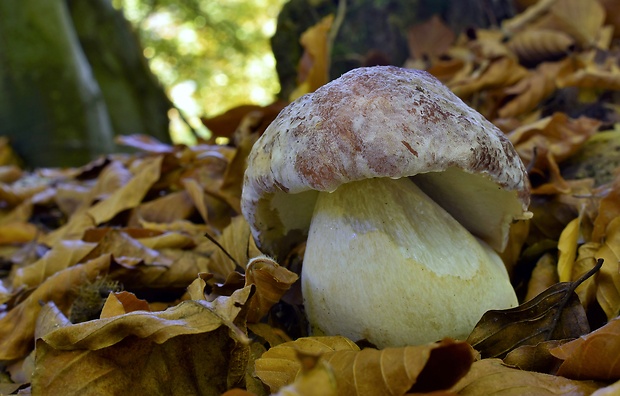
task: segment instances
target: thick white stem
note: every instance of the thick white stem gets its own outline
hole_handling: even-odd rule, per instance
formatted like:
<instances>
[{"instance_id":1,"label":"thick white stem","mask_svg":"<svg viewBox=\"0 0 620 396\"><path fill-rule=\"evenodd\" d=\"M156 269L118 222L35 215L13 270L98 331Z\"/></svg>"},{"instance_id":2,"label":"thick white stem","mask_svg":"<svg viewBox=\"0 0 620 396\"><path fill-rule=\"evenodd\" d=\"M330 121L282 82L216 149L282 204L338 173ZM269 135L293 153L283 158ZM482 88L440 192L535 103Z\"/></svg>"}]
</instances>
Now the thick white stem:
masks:
<instances>
[{"instance_id":1,"label":"thick white stem","mask_svg":"<svg viewBox=\"0 0 620 396\"><path fill-rule=\"evenodd\" d=\"M490 247L473 236L444 210L421 191L410 179L371 179L342 185L334 193L319 193L309 233L302 274L302 284L305 307L314 332L318 334L341 334L355 340L366 339L381 347L417 344L435 341L444 337L465 339L484 312L490 309L500 309L516 306L517 300L502 261Z\"/></svg>"}]
</instances>

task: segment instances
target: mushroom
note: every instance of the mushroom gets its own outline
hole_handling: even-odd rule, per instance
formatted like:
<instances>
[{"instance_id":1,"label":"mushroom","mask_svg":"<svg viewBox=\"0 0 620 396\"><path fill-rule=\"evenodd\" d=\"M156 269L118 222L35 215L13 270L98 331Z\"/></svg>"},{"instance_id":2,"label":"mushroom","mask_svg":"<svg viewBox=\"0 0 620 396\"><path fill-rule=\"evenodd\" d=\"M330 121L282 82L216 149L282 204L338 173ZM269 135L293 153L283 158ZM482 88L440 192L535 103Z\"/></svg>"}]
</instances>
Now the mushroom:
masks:
<instances>
[{"instance_id":1,"label":"mushroom","mask_svg":"<svg viewBox=\"0 0 620 396\"><path fill-rule=\"evenodd\" d=\"M340 334L355 340L365 339L380 347L421 344L447 337L465 339L486 310L510 308L518 303L505 266L498 254L506 245L511 222L529 218L529 183L525 169L515 150L504 134L427 72L388 66L357 68L292 103L281 112L253 147L245 176L241 204L259 248L281 258L293 246L307 239L301 279L305 310L314 334Z\"/></svg>"}]
</instances>

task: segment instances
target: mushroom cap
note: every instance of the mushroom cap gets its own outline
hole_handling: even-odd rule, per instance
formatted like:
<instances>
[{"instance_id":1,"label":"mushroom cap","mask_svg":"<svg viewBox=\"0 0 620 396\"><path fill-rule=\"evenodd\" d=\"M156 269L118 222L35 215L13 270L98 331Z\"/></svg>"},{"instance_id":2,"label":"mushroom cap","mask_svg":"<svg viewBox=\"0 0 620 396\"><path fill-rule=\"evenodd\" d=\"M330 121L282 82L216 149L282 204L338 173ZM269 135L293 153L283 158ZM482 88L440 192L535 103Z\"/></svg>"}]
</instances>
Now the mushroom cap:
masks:
<instances>
[{"instance_id":1,"label":"mushroom cap","mask_svg":"<svg viewBox=\"0 0 620 396\"><path fill-rule=\"evenodd\" d=\"M244 182L241 205L243 214L249 221L254 238L263 251L276 256L286 253L290 247L306 239L318 191L332 192L345 183L370 178L394 178L411 177L424 191L441 205L475 235L484 240L497 250L505 248L510 223L515 219L528 218L529 184L526 171L514 147L499 129L466 104L428 72L389 66L377 66L354 69L311 93L301 97L283 109L256 143L249 156Z\"/></svg>"}]
</instances>

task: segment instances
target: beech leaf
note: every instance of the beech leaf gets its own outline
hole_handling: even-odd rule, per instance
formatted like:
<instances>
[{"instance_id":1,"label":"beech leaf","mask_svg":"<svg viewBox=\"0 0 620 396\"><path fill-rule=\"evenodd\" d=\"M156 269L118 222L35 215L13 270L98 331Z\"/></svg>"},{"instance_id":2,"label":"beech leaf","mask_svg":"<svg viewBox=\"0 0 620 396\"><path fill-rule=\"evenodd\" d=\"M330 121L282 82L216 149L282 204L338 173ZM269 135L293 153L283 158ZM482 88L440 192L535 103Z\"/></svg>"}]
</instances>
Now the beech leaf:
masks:
<instances>
[{"instance_id":1,"label":"beech leaf","mask_svg":"<svg viewBox=\"0 0 620 396\"><path fill-rule=\"evenodd\" d=\"M526 302L515 308L503 310L493 310L486 312L468 337L467 342L480 352L483 357L496 357L503 358L508 352L522 345L535 345L541 341L557 340L578 337L589 332L589 325L583 308L575 291L580 284L601 268L603 261L599 260L596 267L574 282L563 282L555 284L531 300Z\"/></svg>"},{"instance_id":2,"label":"beech leaf","mask_svg":"<svg viewBox=\"0 0 620 396\"><path fill-rule=\"evenodd\" d=\"M564 361L558 369L557 375L575 379L612 380L616 381L620 380L620 317L610 321L602 327L573 341L550 350L551 354Z\"/></svg>"},{"instance_id":3,"label":"beech leaf","mask_svg":"<svg viewBox=\"0 0 620 396\"><path fill-rule=\"evenodd\" d=\"M449 388L466 373L474 359L474 352L468 344L447 339L431 344L379 350L372 348L360 349L350 341L341 337L309 337L279 345L267 351L256 363L256 373L263 382L270 387L273 392L290 383L298 376L302 369L302 364L298 358L298 353L317 354L332 367L337 383L337 395L403 395L408 392L427 392Z\"/></svg>"},{"instance_id":4,"label":"beech leaf","mask_svg":"<svg viewBox=\"0 0 620 396\"><path fill-rule=\"evenodd\" d=\"M500 395L589 395L600 387L594 382L578 381L542 373L530 372L508 367L503 364L500 359L484 359L473 363L467 375L458 382L451 390L461 396Z\"/></svg>"}]
</instances>

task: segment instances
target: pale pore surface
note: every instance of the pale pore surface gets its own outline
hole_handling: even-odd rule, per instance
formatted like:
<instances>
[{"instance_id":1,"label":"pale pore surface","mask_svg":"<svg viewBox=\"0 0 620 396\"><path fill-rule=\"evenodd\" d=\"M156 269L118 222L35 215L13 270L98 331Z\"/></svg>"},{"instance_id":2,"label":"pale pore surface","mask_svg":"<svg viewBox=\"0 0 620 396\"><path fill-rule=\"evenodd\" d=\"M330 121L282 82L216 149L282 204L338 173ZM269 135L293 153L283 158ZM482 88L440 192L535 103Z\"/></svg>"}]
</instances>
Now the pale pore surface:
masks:
<instances>
[{"instance_id":1,"label":"pale pore surface","mask_svg":"<svg viewBox=\"0 0 620 396\"><path fill-rule=\"evenodd\" d=\"M492 249L480 242L444 210L429 198L409 179L377 178L345 184L332 193L320 192L310 228L303 268L302 279L305 307L315 333L342 334L354 340L365 338L381 347L414 344L436 341L446 336L465 339L486 310L516 306L517 300L502 261Z\"/></svg>"}]
</instances>

